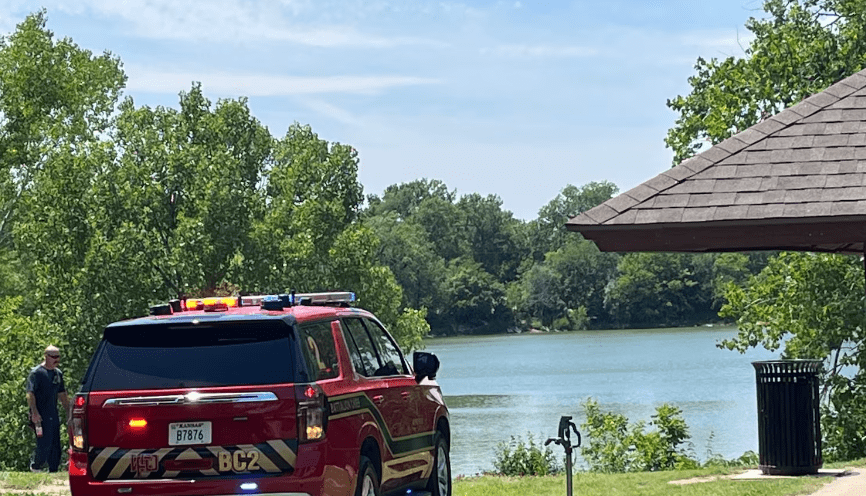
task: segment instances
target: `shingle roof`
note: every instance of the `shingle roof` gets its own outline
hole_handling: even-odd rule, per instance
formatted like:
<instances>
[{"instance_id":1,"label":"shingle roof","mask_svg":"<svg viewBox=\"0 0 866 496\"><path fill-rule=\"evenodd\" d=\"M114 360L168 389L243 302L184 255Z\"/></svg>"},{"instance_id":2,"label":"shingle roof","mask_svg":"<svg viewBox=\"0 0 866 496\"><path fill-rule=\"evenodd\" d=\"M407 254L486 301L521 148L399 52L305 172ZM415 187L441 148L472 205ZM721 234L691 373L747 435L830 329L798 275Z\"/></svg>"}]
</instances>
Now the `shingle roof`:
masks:
<instances>
[{"instance_id":1,"label":"shingle roof","mask_svg":"<svg viewBox=\"0 0 866 496\"><path fill-rule=\"evenodd\" d=\"M710 251L764 249L795 249L817 251L862 252L866 233L866 74L864 70L687 160L632 189L568 221L567 229L581 233L607 251ZM714 239L720 235L732 239ZM703 242L699 236L711 237Z\"/></svg>"}]
</instances>

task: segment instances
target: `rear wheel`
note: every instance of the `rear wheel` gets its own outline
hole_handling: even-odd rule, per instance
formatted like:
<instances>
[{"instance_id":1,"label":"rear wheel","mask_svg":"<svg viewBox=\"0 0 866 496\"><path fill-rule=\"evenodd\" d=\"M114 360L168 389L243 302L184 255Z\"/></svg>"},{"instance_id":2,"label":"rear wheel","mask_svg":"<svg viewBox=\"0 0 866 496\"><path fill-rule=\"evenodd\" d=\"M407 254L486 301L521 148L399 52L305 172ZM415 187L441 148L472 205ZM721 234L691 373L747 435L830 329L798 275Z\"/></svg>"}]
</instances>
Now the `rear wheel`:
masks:
<instances>
[{"instance_id":1,"label":"rear wheel","mask_svg":"<svg viewBox=\"0 0 866 496\"><path fill-rule=\"evenodd\" d=\"M451 496L451 474L449 448L447 441L440 431L435 434L434 468L427 485L427 490L434 496Z\"/></svg>"},{"instance_id":2,"label":"rear wheel","mask_svg":"<svg viewBox=\"0 0 866 496\"><path fill-rule=\"evenodd\" d=\"M356 491L356 496L380 496L379 482L377 473L371 461L365 456L361 456L360 461L358 483Z\"/></svg>"}]
</instances>

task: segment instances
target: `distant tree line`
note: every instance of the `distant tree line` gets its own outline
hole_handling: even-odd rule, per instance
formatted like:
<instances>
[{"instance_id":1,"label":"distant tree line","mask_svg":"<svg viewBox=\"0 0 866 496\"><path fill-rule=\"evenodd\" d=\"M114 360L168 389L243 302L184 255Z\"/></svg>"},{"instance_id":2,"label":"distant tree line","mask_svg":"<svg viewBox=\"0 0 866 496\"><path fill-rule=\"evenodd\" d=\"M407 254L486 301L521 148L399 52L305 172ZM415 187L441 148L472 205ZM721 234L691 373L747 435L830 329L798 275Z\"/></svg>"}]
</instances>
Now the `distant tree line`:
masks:
<instances>
[{"instance_id":1,"label":"distant tree line","mask_svg":"<svg viewBox=\"0 0 866 496\"><path fill-rule=\"evenodd\" d=\"M566 220L611 198L618 190L612 182L594 182L578 187L569 185L539 210L539 216L531 221L516 220L497 196L472 193L460 196L438 180L424 179L388 187L382 196L371 195L361 215L364 222L381 240L375 252L378 262L389 267L403 290L403 307L425 308L433 333L443 335L537 329L563 331L593 328L671 326L717 321L724 286L730 282L741 283L765 266L769 253L682 254L658 253L617 254L600 252L594 243L564 229Z\"/></svg>"}]
</instances>

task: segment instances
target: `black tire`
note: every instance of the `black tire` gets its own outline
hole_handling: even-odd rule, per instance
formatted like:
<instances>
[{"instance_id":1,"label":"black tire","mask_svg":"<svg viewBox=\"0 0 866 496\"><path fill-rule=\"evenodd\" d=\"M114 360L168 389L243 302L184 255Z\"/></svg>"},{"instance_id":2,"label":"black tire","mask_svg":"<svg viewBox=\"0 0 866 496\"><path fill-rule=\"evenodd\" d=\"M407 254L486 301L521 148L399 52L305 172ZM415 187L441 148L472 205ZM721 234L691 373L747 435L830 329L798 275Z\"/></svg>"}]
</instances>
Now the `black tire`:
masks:
<instances>
[{"instance_id":1,"label":"black tire","mask_svg":"<svg viewBox=\"0 0 866 496\"><path fill-rule=\"evenodd\" d=\"M452 490L451 470L449 448L448 443L444 436L441 432L436 432L434 440L434 459L433 470L428 481L427 490L434 496L451 496Z\"/></svg>"},{"instance_id":2,"label":"black tire","mask_svg":"<svg viewBox=\"0 0 866 496\"><path fill-rule=\"evenodd\" d=\"M370 459L365 456L361 456L360 459L358 480L355 495L358 496L380 496L379 477Z\"/></svg>"}]
</instances>

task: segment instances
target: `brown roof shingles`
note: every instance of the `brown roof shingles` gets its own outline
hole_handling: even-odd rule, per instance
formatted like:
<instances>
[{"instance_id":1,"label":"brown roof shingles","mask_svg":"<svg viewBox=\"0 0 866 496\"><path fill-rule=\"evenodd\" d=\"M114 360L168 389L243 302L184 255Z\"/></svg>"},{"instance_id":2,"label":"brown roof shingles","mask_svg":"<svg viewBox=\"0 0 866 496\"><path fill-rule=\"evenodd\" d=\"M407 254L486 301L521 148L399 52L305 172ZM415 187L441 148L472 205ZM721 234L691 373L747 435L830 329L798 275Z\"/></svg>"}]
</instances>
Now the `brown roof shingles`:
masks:
<instances>
[{"instance_id":1,"label":"brown roof shingles","mask_svg":"<svg viewBox=\"0 0 866 496\"><path fill-rule=\"evenodd\" d=\"M839 215L866 215L866 69L695 156L637 187L569 221L569 228L576 231L585 226L636 224L656 224L811 217Z\"/></svg>"}]
</instances>

